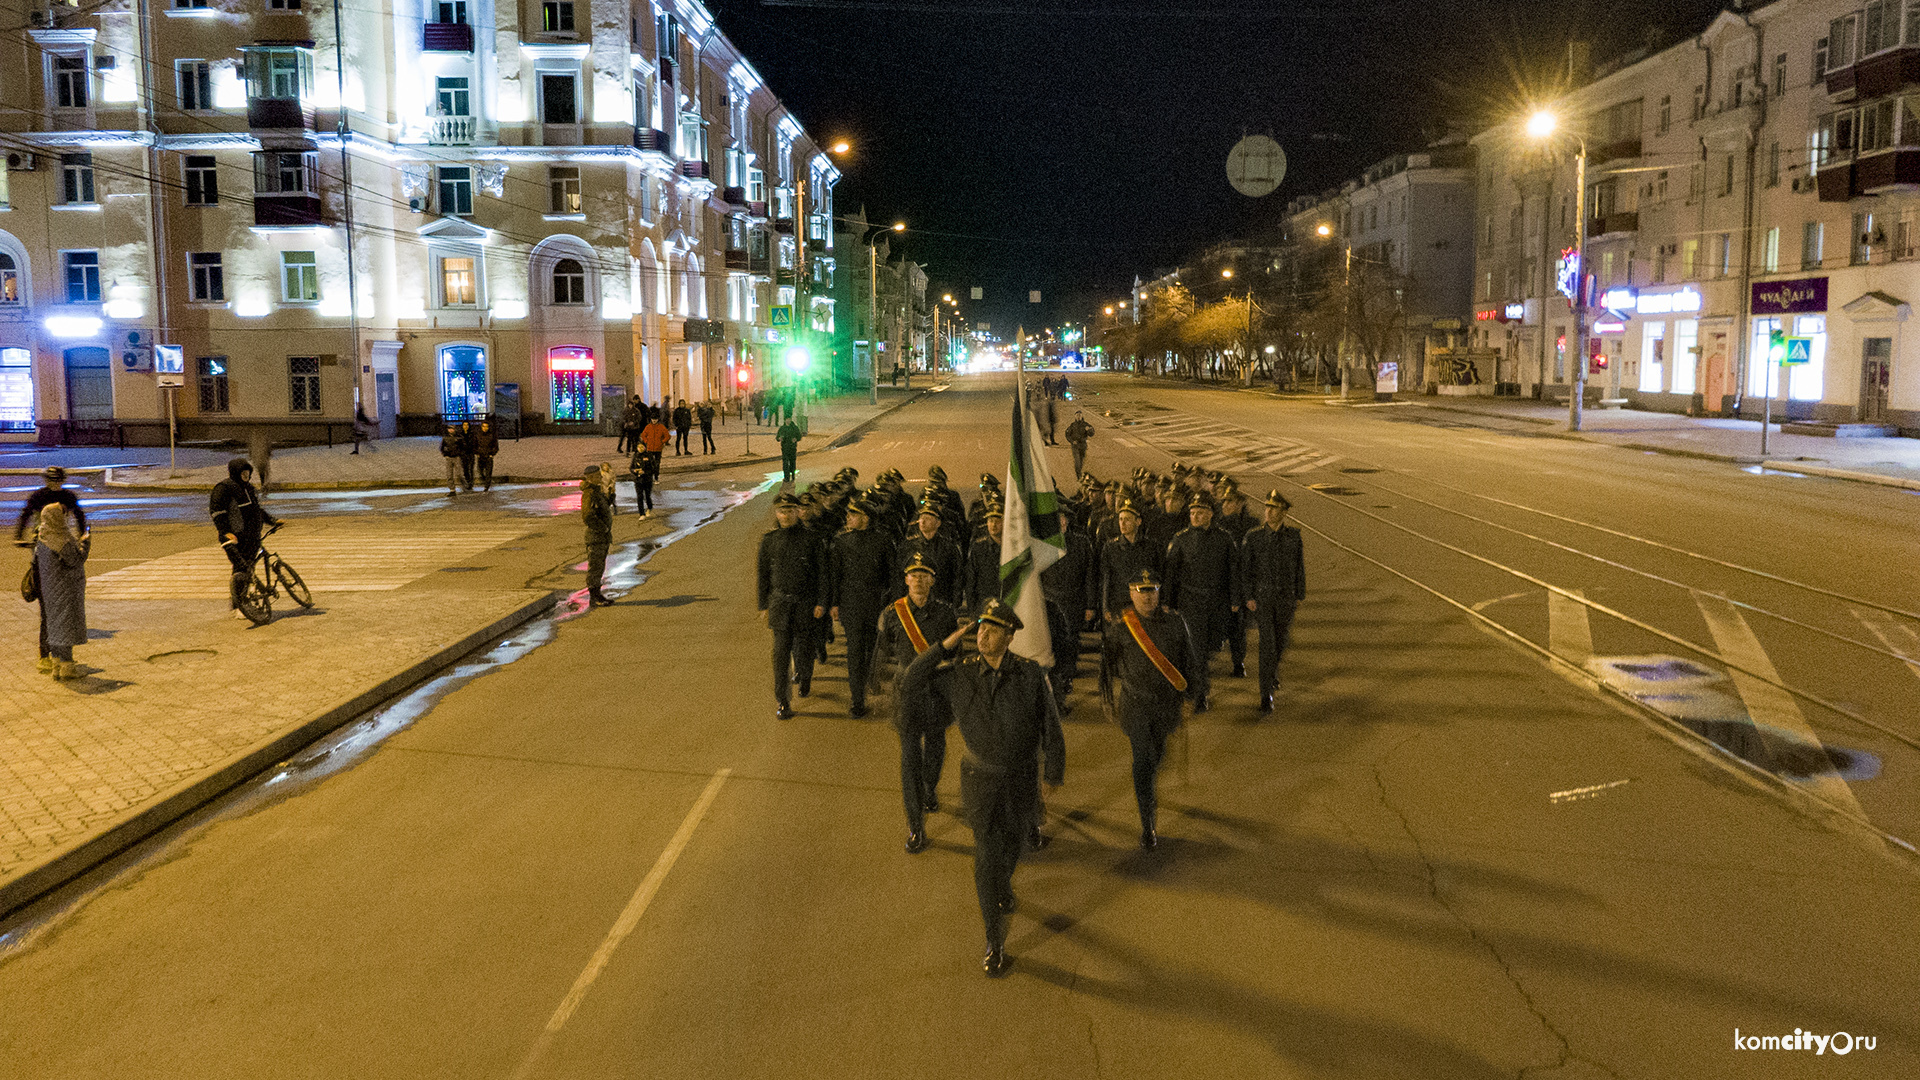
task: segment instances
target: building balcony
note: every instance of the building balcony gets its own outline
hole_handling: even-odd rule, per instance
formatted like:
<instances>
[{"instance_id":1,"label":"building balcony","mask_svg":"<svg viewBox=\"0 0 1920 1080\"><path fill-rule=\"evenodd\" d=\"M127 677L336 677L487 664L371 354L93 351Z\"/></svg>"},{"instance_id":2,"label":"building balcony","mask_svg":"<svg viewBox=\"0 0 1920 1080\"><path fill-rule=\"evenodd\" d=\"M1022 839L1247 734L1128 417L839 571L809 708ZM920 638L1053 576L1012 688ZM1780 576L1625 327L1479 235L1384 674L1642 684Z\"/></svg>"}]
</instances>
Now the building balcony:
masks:
<instances>
[{"instance_id":1,"label":"building balcony","mask_svg":"<svg viewBox=\"0 0 1920 1080\"><path fill-rule=\"evenodd\" d=\"M1847 68L1827 71L1825 78L1826 90L1836 103L1880 97L1920 83L1920 44L1892 48L1861 59Z\"/></svg>"},{"instance_id":2,"label":"building balcony","mask_svg":"<svg viewBox=\"0 0 1920 1080\"><path fill-rule=\"evenodd\" d=\"M254 197L255 227L280 228L323 227L326 223L323 218L320 196L312 193L279 194L275 193L256 193Z\"/></svg>"},{"instance_id":3,"label":"building balcony","mask_svg":"<svg viewBox=\"0 0 1920 1080\"><path fill-rule=\"evenodd\" d=\"M808 251L823 254L827 251L827 244L824 238L820 237L817 237L808 239L807 243Z\"/></svg>"},{"instance_id":4,"label":"building balcony","mask_svg":"<svg viewBox=\"0 0 1920 1080\"><path fill-rule=\"evenodd\" d=\"M764 201L750 201L746 203L750 217L764 219L768 217L768 204Z\"/></svg>"},{"instance_id":5,"label":"building balcony","mask_svg":"<svg viewBox=\"0 0 1920 1080\"><path fill-rule=\"evenodd\" d=\"M292 98L249 98L248 103L248 127L255 130L270 129L310 129L313 125L313 112L304 107L300 100Z\"/></svg>"},{"instance_id":6,"label":"building balcony","mask_svg":"<svg viewBox=\"0 0 1920 1080\"><path fill-rule=\"evenodd\" d=\"M697 179L708 179L710 170L707 162L702 160L687 160L680 163L680 174L686 177Z\"/></svg>"},{"instance_id":7,"label":"building balcony","mask_svg":"<svg viewBox=\"0 0 1920 1080\"><path fill-rule=\"evenodd\" d=\"M756 256L750 256L748 269L752 273L764 276L771 273L771 258L765 254Z\"/></svg>"},{"instance_id":8,"label":"building balcony","mask_svg":"<svg viewBox=\"0 0 1920 1080\"><path fill-rule=\"evenodd\" d=\"M470 116L436 116L432 118L429 134L429 144L436 145L460 146L472 144L477 130L477 118Z\"/></svg>"},{"instance_id":9,"label":"building balcony","mask_svg":"<svg viewBox=\"0 0 1920 1080\"><path fill-rule=\"evenodd\" d=\"M795 284L796 278L795 270L790 267L780 267L775 276L776 284L785 286Z\"/></svg>"},{"instance_id":10,"label":"building balcony","mask_svg":"<svg viewBox=\"0 0 1920 1080\"><path fill-rule=\"evenodd\" d=\"M746 192L744 187L725 187L722 194L723 199L727 204L737 206L747 206Z\"/></svg>"},{"instance_id":11,"label":"building balcony","mask_svg":"<svg viewBox=\"0 0 1920 1080\"><path fill-rule=\"evenodd\" d=\"M1895 191L1920 191L1920 147L1908 147L1872 153L1851 161L1831 163L1821 166L1817 178L1819 200L1823 202L1845 202L1855 198Z\"/></svg>"},{"instance_id":12,"label":"building balcony","mask_svg":"<svg viewBox=\"0 0 1920 1080\"><path fill-rule=\"evenodd\" d=\"M748 251L744 249L727 249L724 254L724 264L726 269L732 271L748 271L750 267L750 256Z\"/></svg>"},{"instance_id":13,"label":"building balcony","mask_svg":"<svg viewBox=\"0 0 1920 1080\"><path fill-rule=\"evenodd\" d=\"M1621 235L1638 233L1638 217L1637 210L1611 213L1590 219L1588 223L1588 239L1596 239L1612 235Z\"/></svg>"},{"instance_id":14,"label":"building balcony","mask_svg":"<svg viewBox=\"0 0 1920 1080\"><path fill-rule=\"evenodd\" d=\"M773 222L773 227L775 231L783 235L795 235L795 223L793 218L789 217L780 217Z\"/></svg>"},{"instance_id":15,"label":"building balcony","mask_svg":"<svg viewBox=\"0 0 1920 1080\"><path fill-rule=\"evenodd\" d=\"M655 129L636 129L634 136L634 146L640 150L665 154L670 152L671 143L666 132Z\"/></svg>"},{"instance_id":16,"label":"building balcony","mask_svg":"<svg viewBox=\"0 0 1920 1080\"><path fill-rule=\"evenodd\" d=\"M472 25L464 23L429 23L423 24L423 52L443 52L472 53L474 48L474 34Z\"/></svg>"},{"instance_id":17,"label":"building balcony","mask_svg":"<svg viewBox=\"0 0 1920 1080\"><path fill-rule=\"evenodd\" d=\"M1640 157L1642 152L1642 142L1640 138L1635 138L1593 143L1589 147L1589 168L1617 159Z\"/></svg>"}]
</instances>

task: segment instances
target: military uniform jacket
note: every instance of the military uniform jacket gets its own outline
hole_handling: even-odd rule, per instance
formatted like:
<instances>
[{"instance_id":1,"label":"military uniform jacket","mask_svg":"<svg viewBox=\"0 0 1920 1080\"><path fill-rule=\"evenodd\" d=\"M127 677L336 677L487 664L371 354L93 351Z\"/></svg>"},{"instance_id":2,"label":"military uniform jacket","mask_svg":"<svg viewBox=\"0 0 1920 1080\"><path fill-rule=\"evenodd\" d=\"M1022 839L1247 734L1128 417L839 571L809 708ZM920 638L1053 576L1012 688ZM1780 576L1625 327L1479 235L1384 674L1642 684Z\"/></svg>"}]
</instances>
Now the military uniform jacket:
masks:
<instances>
[{"instance_id":1,"label":"military uniform jacket","mask_svg":"<svg viewBox=\"0 0 1920 1080\"><path fill-rule=\"evenodd\" d=\"M1077 529L1069 529L1064 536L1065 546L1063 557L1041 572L1040 579L1046 600L1057 604L1064 610L1073 626L1080 626L1084 610L1101 610L1101 596L1097 565L1091 539Z\"/></svg>"},{"instance_id":2,"label":"military uniform jacket","mask_svg":"<svg viewBox=\"0 0 1920 1080\"><path fill-rule=\"evenodd\" d=\"M969 612L976 612L987 598L1001 598L1000 562L1001 542L989 536L973 541L968 550L965 586L961 608Z\"/></svg>"},{"instance_id":3,"label":"military uniform jacket","mask_svg":"<svg viewBox=\"0 0 1920 1080\"><path fill-rule=\"evenodd\" d=\"M824 554L818 540L803 526L797 524L789 528L775 528L764 535L760 544L758 564L758 608L769 613L769 627L796 626L812 618L812 608L827 605L829 596Z\"/></svg>"},{"instance_id":4,"label":"military uniform jacket","mask_svg":"<svg viewBox=\"0 0 1920 1080\"><path fill-rule=\"evenodd\" d=\"M1302 535L1298 529L1286 525L1276 530L1263 526L1248 533L1242 552L1243 596L1253 598L1263 609L1271 605L1292 608L1306 596Z\"/></svg>"},{"instance_id":5,"label":"military uniform jacket","mask_svg":"<svg viewBox=\"0 0 1920 1080\"><path fill-rule=\"evenodd\" d=\"M610 544L612 540L612 525L615 508L614 496L612 490L599 483L582 483L582 514L589 543Z\"/></svg>"},{"instance_id":6,"label":"military uniform jacket","mask_svg":"<svg viewBox=\"0 0 1920 1080\"><path fill-rule=\"evenodd\" d=\"M1249 532L1258 527L1263 527L1261 522L1252 515L1243 507L1241 511L1233 514L1218 514L1213 525L1227 533L1238 545Z\"/></svg>"},{"instance_id":7,"label":"military uniform jacket","mask_svg":"<svg viewBox=\"0 0 1920 1080\"><path fill-rule=\"evenodd\" d=\"M1155 510L1142 523L1142 534L1159 549L1164 552L1178 534L1186 528L1189 518L1185 511L1169 512Z\"/></svg>"},{"instance_id":8,"label":"military uniform jacket","mask_svg":"<svg viewBox=\"0 0 1920 1080\"><path fill-rule=\"evenodd\" d=\"M894 681L894 725L904 732L943 730L952 723L952 716L938 682L923 693L909 694L905 692L904 674L919 653L891 603L880 614L873 669L875 682L890 676ZM924 607L909 606L923 637L929 644L929 651L937 650L938 644L958 628L958 618L952 606L931 597Z\"/></svg>"},{"instance_id":9,"label":"military uniform jacket","mask_svg":"<svg viewBox=\"0 0 1920 1080\"><path fill-rule=\"evenodd\" d=\"M958 608L963 602L963 556L943 530L930 539L916 529L897 545L894 555L893 596L905 595L904 571L917 553L935 572L933 595Z\"/></svg>"},{"instance_id":10,"label":"military uniform jacket","mask_svg":"<svg viewBox=\"0 0 1920 1080\"><path fill-rule=\"evenodd\" d=\"M830 606L841 608L842 623L872 625L892 595L894 545L885 532L873 525L863 530L846 530L832 537L828 563Z\"/></svg>"},{"instance_id":11,"label":"military uniform jacket","mask_svg":"<svg viewBox=\"0 0 1920 1080\"><path fill-rule=\"evenodd\" d=\"M1208 605L1219 608L1238 607L1241 602L1240 560L1235 544L1228 534L1211 526L1201 529L1190 526L1176 535L1170 544L1164 569L1163 604L1181 612L1191 606Z\"/></svg>"},{"instance_id":12,"label":"military uniform jacket","mask_svg":"<svg viewBox=\"0 0 1920 1080\"><path fill-rule=\"evenodd\" d=\"M1129 583L1138 577L1142 569L1151 569L1157 574L1162 573L1164 548L1156 546L1143 537L1132 541L1119 537L1106 543L1101 549L1099 572L1100 590L1104 613L1111 617L1117 617L1131 606Z\"/></svg>"},{"instance_id":13,"label":"military uniform jacket","mask_svg":"<svg viewBox=\"0 0 1920 1080\"><path fill-rule=\"evenodd\" d=\"M1103 645L1107 669L1119 681L1122 692L1118 711L1120 724L1130 738L1164 735L1179 725L1181 700L1186 697L1198 701L1208 694L1208 673L1206 665L1193 646L1188 626L1181 616L1162 607L1140 620L1146 635L1186 681L1186 690L1177 690L1142 649L1123 620L1105 626Z\"/></svg>"},{"instance_id":14,"label":"military uniform jacket","mask_svg":"<svg viewBox=\"0 0 1920 1080\"><path fill-rule=\"evenodd\" d=\"M967 752L962 771L963 798L970 824L978 833L996 823L1023 833L1037 821L1040 756L1044 753L1046 782L1057 784L1064 780L1064 738L1048 679L1034 661L1006 652L997 671L976 653L942 668L959 657L959 651L936 642L908 667L901 692L915 697L941 691L963 736Z\"/></svg>"},{"instance_id":15,"label":"military uniform jacket","mask_svg":"<svg viewBox=\"0 0 1920 1080\"><path fill-rule=\"evenodd\" d=\"M1082 418L1078 418L1065 430L1065 437L1070 444L1083 445L1094 435L1094 428Z\"/></svg>"}]
</instances>

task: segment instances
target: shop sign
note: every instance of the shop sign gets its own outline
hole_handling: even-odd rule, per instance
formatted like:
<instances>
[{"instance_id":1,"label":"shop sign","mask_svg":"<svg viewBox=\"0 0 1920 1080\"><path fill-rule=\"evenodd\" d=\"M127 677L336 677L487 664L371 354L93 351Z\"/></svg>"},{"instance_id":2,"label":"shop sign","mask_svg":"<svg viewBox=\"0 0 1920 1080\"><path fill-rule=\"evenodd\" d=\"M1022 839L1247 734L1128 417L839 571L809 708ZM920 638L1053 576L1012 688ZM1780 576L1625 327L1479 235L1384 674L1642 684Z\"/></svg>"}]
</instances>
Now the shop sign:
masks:
<instances>
[{"instance_id":1,"label":"shop sign","mask_svg":"<svg viewBox=\"0 0 1920 1080\"><path fill-rule=\"evenodd\" d=\"M1523 322L1526 314L1526 306L1524 302L1507 303L1503 310L1503 320L1509 322Z\"/></svg>"},{"instance_id":2,"label":"shop sign","mask_svg":"<svg viewBox=\"0 0 1920 1080\"><path fill-rule=\"evenodd\" d=\"M1574 248L1565 248L1561 253L1556 265L1556 285L1560 293L1570 299L1575 296L1580 270L1580 258L1578 250Z\"/></svg>"},{"instance_id":3,"label":"shop sign","mask_svg":"<svg viewBox=\"0 0 1920 1080\"><path fill-rule=\"evenodd\" d=\"M1632 288L1616 288L1607 290L1602 296L1600 307L1610 312L1623 313L1635 310L1637 296Z\"/></svg>"},{"instance_id":4,"label":"shop sign","mask_svg":"<svg viewBox=\"0 0 1920 1080\"><path fill-rule=\"evenodd\" d=\"M1609 319L1598 319L1593 326L1594 332L1598 334L1613 334L1624 333L1627 325L1624 321Z\"/></svg>"},{"instance_id":5,"label":"shop sign","mask_svg":"<svg viewBox=\"0 0 1920 1080\"><path fill-rule=\"evenodd\" d=\"M1637 309L1642 315L1699 312L1702 307L1701 293L1689 288L1667 293L1641 293L1637 298Z\"/></svg>"},{"instance_id":6,"label":"shop sign","mask_svg":"<svg viewBox=\"0 0 1920 1080\"><path fill-rule=\"evenodd\" d=\"M1826 312L1828 296L1828 278L1812 278L1786 281L1754 283L1751 288L1751 311L1755 316Z\"/></svg>"},{"instance_id":7,"label":"shop sign","mask_svg":"<svg viewBox=\"0 0 1920 1080\"><path fill-rule=\"evenodd\" d=\"M1476 311L1475 316L1475 321L1494 321L1500 319L1500 311L1490 308L1484 310Z\"/></svg>"}]
</instances>

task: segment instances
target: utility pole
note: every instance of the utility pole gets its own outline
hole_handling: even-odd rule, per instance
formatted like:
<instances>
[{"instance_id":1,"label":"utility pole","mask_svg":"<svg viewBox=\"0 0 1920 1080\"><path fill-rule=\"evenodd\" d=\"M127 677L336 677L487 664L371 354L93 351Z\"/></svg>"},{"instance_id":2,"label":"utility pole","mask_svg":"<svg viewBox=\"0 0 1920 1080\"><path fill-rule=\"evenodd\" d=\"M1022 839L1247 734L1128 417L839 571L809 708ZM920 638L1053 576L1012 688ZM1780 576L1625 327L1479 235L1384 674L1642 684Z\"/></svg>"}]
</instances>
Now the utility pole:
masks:
<instances>
[{"instance_id":1,"label":"utility pole","mask_svg":"<svg viewBox=\"0 0 1920 1080\"><path fill-rule=\"evenodd\" d=\"M866 240L869 248L869 259L870 269L867 328L868 332L868 355L870 371L870 405L877 405L878 362L877 289L877 241L873 227L869 221Z\"/></svg>"}]
</instances>

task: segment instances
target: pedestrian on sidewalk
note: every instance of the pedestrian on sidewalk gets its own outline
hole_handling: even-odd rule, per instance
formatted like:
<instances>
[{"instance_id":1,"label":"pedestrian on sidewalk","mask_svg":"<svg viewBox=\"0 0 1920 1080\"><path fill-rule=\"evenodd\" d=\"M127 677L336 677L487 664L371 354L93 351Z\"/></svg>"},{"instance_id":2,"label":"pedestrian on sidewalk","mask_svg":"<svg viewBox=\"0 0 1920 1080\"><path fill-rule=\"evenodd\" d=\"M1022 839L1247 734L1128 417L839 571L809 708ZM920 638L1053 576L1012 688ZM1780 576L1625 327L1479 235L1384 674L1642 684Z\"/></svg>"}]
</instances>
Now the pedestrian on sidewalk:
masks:
<instances>
[{"instance_id":1,"label":"pedestrian on sidewalk","mask_svg":"<svg viewBox=\"0 0 1920 1080\"><path fill-rule=\"evenodd\" d=\"M1072 450L1073 470L1076 476L1085 476L1085 462L1089 440L1094 436L1094 429L1086 420L1082 411L1076 410L1076 419L1066 428L1065 436Z\"/></svg>"},{"instance_id":2,"label":"pedestrian on sidewalk","mask_svg":"<svg viewBox=\"0 0 1920 1080\"><path fill-rule=\"evenodd\" d=\"M588 552L587 567L587 586L590 605L604 605L612 602L602 591L605 566L612 539L612 527L615 510L612 466L604 464L586 467L581 484L582 510Z\"/></svg>"},{"instance_id":3,"label":"pedestrian on sidewalk","mask_svg":"<svg viewBox=\"0 0 1920 1080\"><path fill-rule=\"evenodd\" d=\"M372 449L377 449L371 444L377 427L372 419L367 416L363 406L356 404L352 431L353 455L358 455L363 444Z\"/></svg>"},{"instance_id":4,"label":"pedestrian on sidewalk","mask_svg":"<svg viewBox=\"0 0 1920 1080\"><path fill-rule=\"evenodd\" d=\"M1104 632L1101 694L1103 701L1115 714L1131 745L1133 781L1140 822L1142 849L1151 850L1157 846L1156 815L1156 780L1168 737L1181 724L1183 699L1199 703L1207 694L1206 659L1195 649L1187 625L1180 615L1160 607L1160 581L1151 569L1144 570L1129 584L1131 605L1118 621L1109 624ZM1116 706L1113 682L1116 678L1120 687Z\"/></svg>"},{"instance_id":5,"label":"pedestrian on sidewalk","mask_svg":"<svg viewBox=\"0 0 1920 1080\"><path fill-rule=\"evenodd\" d=\"M703 401L697 408L697 418L702 438L703 449L701 454L712 454L717 453L717 448L713 438L713 430L715 418L715 409L711 401Z\"/></svg>"},{"instance_id":6,"label":"pedestrian on sidewalk","mask_svg":"<svg viewBox=\"0 0 1920 1080\"><path fill-rule=\"evenodd\" d=\"M879 617L874 681L891 684L893 723L900 739L902 792L909 832L905 847L908 854L918 854L928 846L924 826L925 814L938 811L937 789L946 754L946 732L954 720L945 700L937 694L907 694L903 675L916 658L959 628L958 615L950 605L933 597L934 570L923 561L915 560L905 571L906 594L885 608Z\"/></svg>"},{"instance_id":7,"label":"pedestrian on sidewalk","mask_svg":"<svg viewBox=\"0 0 1920 1080\"><path fill-rule=\"evenodd\" d=\"M251 567L260 549L261 539L267 526L277 526L282 523L266 511L261 495L251 482L254 467L246 458L234 458L228 464L229 478L216 484L210 495L209 511L232 569L230 580L230 604L234 618L247 618L239 606L251 574ZM449 461L449 480L451 485L454 465Z\"/></svg>"},{"instance_id":8,"label":"pedestrian on sidewalk","mask_svg":"<svg viewBox=\"0 0 1920 1080\"><path fill-rule=\"evenodd\" d=\"M1050 790L1064 782L1064 737L1045 674L1036 662L1009 652L1008 646L1023 622L1003 600L989 600L971 625L961 627L915 658L906 673L901 692L910 699L945 699L961 732L967 753L961 767L962 799L974 836L975 887L986 932L985 973L990 977L1002 976L1011 963L1004 953L1008 918L1017 905L1010 883L1028 836L1037 830L1040 808L1041 755L1045 757L1045 780ZM974 630L978 652L961 659L961 644L969 628Z\"/></svg>"},{"instance_id":9,"label":"pedestrian on sidewalk","mask_svg":"<svg viewBox=\"0 0 1920 1080\"><path fill-rule=\"evenodd\" d=\"M463 440L457 427L449 422L445 427L440 447L440 451L443 461L450 498L457 497L460 488L461 470L461 459L463 455Z\"/></svg>"},{"instance_id":10,"label":"pedestrian on sidewalk","mask_svg":"<svg viewBox=\"0 0 1920 1080\"><path fill-rule=\"evenodd\" d=\"M688 438L693 422L693 416L686 399L681 399L672 413L672 424L675 434L675 456L690 455L692 451L688 450Z\"/></svg>"},{"instance_id":11,"label":"pedestrian on sidewalk","mask_svg":"<svg viewBox=\"0 0 1920 1080\"><path fill-rule=\"evenodd\" d=\"M815 536L800 524L800 499L791 492L782 492L774 501L776 527L763 535L758 551L758 609L768 613L768 624L773 633L772 666L777 719L789 719L794 715L791 705L791 685L798 683L800 697L809 696L814 662L812 635L816 620L825 615L830 597L824 554Z\"/></svg>"},{"instance_id":12,"label":"pedestrian on sidewalk","mask_svg":"<svg viewBox=\"0 0 1920 1080\"><path fill-rule=\"evenodd\" d=\"M474 492L475 482L475 438L471 422L463 421L459 427L460 447L460 463L464 490L469 493Z\"/></svg>"},{"instance_id":13,"label":"pedestrian on sidewalk","mask_svg":"<svg viewBox=\"0 0 1920 1080\"><path fill-rule=\"evenodd\" d=\"M1271 713L1278 686L1278 670L1290 636L1290 628L1297 606L1305 598L1303 543L1300 530L1285 524L1290 502L1277 490L1271 491L1265 501L1263 525L1248 532L1242 550L1243 592L1259 636L1258 675L1261 714Z\"/></svg>"},{"instance_id":14,"label":"pedestrian on sidewalk","mask_svg":"<svg viewBox=\"0 0 1920 1080\"><path fill-rule=\"evenodd\" d=\"M791 483L795 480L797 473L797 450L803 435L798 425L788 418L777 431L775 436L781 447L782 456L783 482Z\"/></svg>"},{"instance_id":15,"label":"pedestrian on sidewalk","mask_svg":"<svg viewBox=\"0 0 1920 1080\"><path fill-rule=\"evenodd\" d=\"M1053 396L1049 395L1044 399L1041 407L1042 413L1042 423L1045 445L1057 446L1058 442L1056 438L1057 420L1056 402Z\"/></svg>"},{"instance_id":16,"label":"pedestrian on sidewalk","mask_svg":"<svg viewBox=\"0 0 1920 1080\"><path fill-rule=\"evenodd\" d=\"M28 573L39 608L39 672L63 679L78 677L71 648L86 642L84 561L90 549L90 530L76 495L64 488L65 469L55 466L43 470L43 487L30 494L16 524L15 544L33 551ZM66 564L76 553L75 567ZM60 511L50 518L49 510ZM47 559L56 564L50 570Z\"/></svg>"},{"instance_id":17,"label":"pedestrian on sidewalk","mask_svg":"<svg viewBox=\"0 0 1920 1080\"><path fill-rule=\"evenodd\" d=\"M640 449L650 452L657 458L663 455L664 450L671 438L671 433L661 416L652 416L642 428L639 438Z\"/></svg>"},{"instance_id":18,"label":"pedestrian on sidewalk","mask_svg":"<svg viewBox=\"0 0 1920 1080\"><path fill-rule=\"evenodd\" d=\"M635 399L628 402L622 412L617 452L630 454L636 451L639 432L643 425L642 410L646 408L645 403Z\"/></svg>"},{"instance_id":19,"label":"pedestrian on sidewalk","mask_svg":"<svg viewBox=\"0 0 1920 1080\"><path fill-rule=\"evenodd\" d=\"M490 419L482 419L473 437L473 450L480 479L483 485L483 490L490 491L493 480L494 459L499 449L499 439Z\"/></svg>"}]
</instances>

